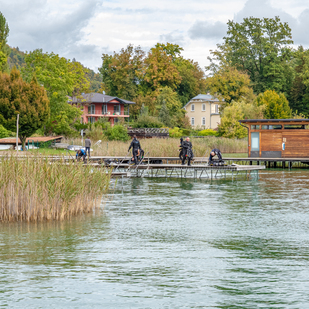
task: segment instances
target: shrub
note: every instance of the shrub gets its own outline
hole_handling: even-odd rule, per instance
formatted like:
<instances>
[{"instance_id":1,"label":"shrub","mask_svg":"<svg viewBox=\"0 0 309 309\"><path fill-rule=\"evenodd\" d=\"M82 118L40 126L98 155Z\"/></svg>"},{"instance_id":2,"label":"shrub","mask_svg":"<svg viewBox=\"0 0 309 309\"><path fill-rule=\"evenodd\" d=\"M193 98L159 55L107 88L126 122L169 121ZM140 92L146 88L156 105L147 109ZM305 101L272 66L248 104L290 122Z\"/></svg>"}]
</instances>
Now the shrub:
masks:
<instances>
[{"instance_id":1,"label":"shrub","mask_svg":"<svg viewBox=\"0 0 309 309\"><path fill-rule=\"evenodd\" d=\"M12 132L6 129L1 125L0 126L0 138L4 138L9 137L12 135Z\"/></svg>"},{"instance_id":2,"label":"shrub","mask_svg":"<svg viewBox=\"0 0 309 309\"><path fill-rule=\"evenodd\" d=\"M127 132L127 130L124 126L120 125L115 125L114 127L110 127L105 131L105 135L110 141L114 140L119 141L127 141L131 138L130 137Z\"/></svg>"},{"instance_id":3,"label":"shrub","mask_svg":"<svg viewBox=\"0 0 309 309\"><path fill-rule=\"evenodd\" d=\"M156 117L151 116L143 114L142 115L141 114L133 125L133 128L160 128L164 126L164 124Z\"/></svg>"},{"instance_id":4,"label":"shrub","mask_svg":"<svg viewBox=\"0 0 309 309\"><path fill-rule=\"evenodd\" d=\"M179 129L181 128L175 127L173 129L169 129L169 136L172 137L179 138L183 136L183 130Z\"/></svg>"},{"instance_id":5,"label":"shrub","mask_svg":"<svg viewBox=\"0 0 309 309\"><path fill-rule=\"evenodd\" d=\"M219 135L218 132L211 129L206 129L198 132L198 136L217 136Z\"/></svg>"}]
</instances>

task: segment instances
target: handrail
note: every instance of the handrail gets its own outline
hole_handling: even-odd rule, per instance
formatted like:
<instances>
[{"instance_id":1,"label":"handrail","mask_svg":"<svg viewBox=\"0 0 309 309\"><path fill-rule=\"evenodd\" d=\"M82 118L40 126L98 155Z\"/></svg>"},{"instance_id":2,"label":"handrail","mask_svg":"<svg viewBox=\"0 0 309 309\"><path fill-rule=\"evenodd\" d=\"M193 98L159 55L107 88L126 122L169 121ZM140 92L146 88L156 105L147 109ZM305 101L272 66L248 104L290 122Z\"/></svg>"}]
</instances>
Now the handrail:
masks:
<instances>
[{"instance_id":1,"label":"handrail","mask_svg":"<svg viewBox=\"0 0 309 309\"><path fill-rule=\"evenodd\" d=\"M117 168L116 166L115 171L119 169L119 167L127 157L130 152L130 150L122 160L119 164L118 162Z\"/></svg>"}]
</instances>

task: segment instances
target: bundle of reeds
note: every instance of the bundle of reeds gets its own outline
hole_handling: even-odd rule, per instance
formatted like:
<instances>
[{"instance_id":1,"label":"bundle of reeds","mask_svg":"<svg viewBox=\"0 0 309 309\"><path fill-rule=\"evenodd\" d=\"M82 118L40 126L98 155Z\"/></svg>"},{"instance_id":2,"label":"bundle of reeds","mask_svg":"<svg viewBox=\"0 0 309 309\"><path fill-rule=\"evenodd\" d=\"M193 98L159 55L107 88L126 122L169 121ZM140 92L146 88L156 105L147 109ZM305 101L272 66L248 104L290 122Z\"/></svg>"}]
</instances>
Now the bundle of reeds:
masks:
<instances>
[{"instance_id":1,"label":"bundle of reeds","mask_svg":"<svg viewBox=\"0 0 309 309\"><path fill-rule=\"evenodd\" d=\"M59 220L64 219L78 214L90 212L100 204L103 194L107 192L109 185L111 173L103 169L95 169L90 166L80 163L73 162L69 163L59 162L51 162L47 159L40 156L28 157L21 159L16 156L11 155L1 159L0 166L0 221L26 221Z\"/></svg>"}]
</instances>

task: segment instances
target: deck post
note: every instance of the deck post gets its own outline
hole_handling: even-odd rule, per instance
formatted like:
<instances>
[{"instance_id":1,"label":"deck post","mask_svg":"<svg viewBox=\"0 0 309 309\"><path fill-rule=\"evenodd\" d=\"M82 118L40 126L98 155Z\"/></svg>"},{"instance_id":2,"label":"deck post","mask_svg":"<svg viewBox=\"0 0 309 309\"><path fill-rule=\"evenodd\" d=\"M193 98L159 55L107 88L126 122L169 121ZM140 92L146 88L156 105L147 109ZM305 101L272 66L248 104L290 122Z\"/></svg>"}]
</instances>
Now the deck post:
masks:
<instances>
[{"instance_id":1,"label":"deck post","mask_svg":"<svg viewBox=\"0 0 309 309\"><path fill-rule=\"evenodd\" d=\"M260 161L257 161L257 165L260 165Z\"/></svg>"},{"instance_id":2,"label":"deck post","mask_svg":"<svg viewBox=\"0 0 309 309\"><path fill-rule=\"evenodd\" d=\"M277 163L278 162L274 161L274 168L278 167L277 166L276 162Z\"/></svg>"},{"instance_id":3,"label":"deck post","mask_svg":"<svg viewBox=\"0 0 309 309\"><path fill-rule=\"evenodd\" d=\"M252 165L252 161L249 161L249 165Z\"/></svg>"},{"instance_id":4,"label":"deck post","mask_svg":"<svg viewBox=\"0 0 309 309\"><path fill-rule=\"evenodd\" d=\"M290 160L288 164L289 165L289 169L292 169L292 162Z\"/></svg>"}]
</instances>

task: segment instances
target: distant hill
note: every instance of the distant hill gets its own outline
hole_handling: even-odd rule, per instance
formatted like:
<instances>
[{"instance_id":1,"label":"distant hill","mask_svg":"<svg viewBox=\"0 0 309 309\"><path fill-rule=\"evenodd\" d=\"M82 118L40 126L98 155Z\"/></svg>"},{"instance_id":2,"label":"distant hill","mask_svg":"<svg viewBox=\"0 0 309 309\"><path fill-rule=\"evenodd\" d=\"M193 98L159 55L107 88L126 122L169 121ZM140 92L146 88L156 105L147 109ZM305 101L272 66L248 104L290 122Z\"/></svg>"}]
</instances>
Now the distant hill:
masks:
<instances>
[{"instance_id":1,"label":"distant hill","mask_svg":"<svg viewBox=\"0 0 309 309\"><path fill-rule=\"evenodd\" d=\"M14 47L6 46L10 49L8 60L9 69L11 70L15 65L18 70L21 70L24 66L25 68L25 53L21 51L20 51L18 47ZM100 88L102 82L102 78L100 74L101 73L96 73L92 70L83 66L86 70L86 74L90 82L90 92L98 92Z\"/></svg>"}]
</instances>

